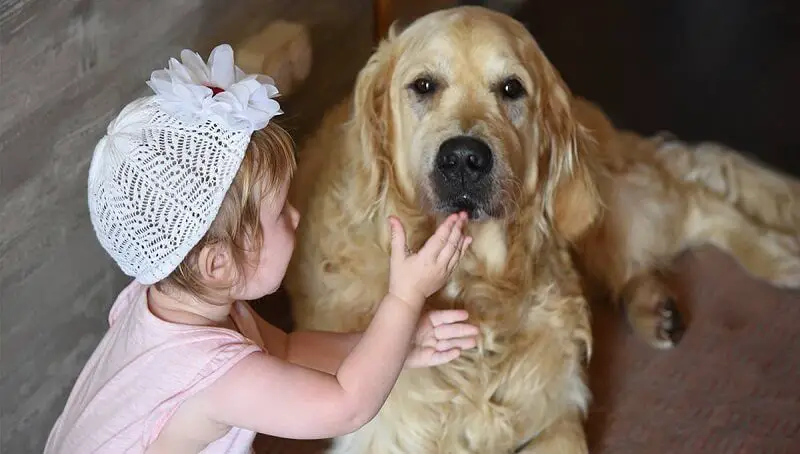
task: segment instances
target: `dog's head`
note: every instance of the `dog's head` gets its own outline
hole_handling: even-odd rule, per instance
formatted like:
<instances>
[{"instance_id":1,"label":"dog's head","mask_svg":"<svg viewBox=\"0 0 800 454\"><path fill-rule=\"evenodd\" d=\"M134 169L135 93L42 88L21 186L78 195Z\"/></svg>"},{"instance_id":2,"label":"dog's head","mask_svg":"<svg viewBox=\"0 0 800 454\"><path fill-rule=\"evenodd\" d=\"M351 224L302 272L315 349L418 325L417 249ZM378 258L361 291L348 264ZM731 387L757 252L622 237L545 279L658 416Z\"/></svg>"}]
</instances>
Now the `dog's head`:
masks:
<instances>
[{"instance_id":1,"label":"dog's head","mask_svg":"<svg viewBox=\"0 0 800 454\"><path fill-rule=\"evenodd\" d=\"M426 214L441 215L466 209L475 221L518 218L522 211L537 211L537 222L569 239L581 233L597 215L599 206L589 164L591 141L572 114L570 92L525 28L508 16L472 6L434 12L416 21L399 35L390 32L359 75L356 86L353 122L375 190L391 190Z\"/></svg>"}]
</instances>

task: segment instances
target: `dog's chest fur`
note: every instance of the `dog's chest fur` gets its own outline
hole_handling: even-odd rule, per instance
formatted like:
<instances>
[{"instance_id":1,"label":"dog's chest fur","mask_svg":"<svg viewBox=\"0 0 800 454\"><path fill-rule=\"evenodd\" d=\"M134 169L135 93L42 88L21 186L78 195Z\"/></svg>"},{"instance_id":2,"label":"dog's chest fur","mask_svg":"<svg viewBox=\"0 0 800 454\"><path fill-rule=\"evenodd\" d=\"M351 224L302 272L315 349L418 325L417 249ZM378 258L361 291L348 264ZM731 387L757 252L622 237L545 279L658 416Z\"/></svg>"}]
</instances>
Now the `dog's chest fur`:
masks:
<instances>
[{"instance_id":1,"label":"dog's chest fur","mask_svg":"<svg viewBox=\"0 0 800 454\"><path fill-rule=\"evenodd\" d=\"M554 416L575 407L584 408L588 400L581 361L588 345L589 323L585 302L579 292L573 294L571 285L562 286L560 281L569 277L553 270L553 265L570 268L570 263L527 263L519 256L524 249L506 244L507 232L491 227L476 232L474 248L442 290L427 301L431 308L466 308L470 313L470 322L479 325L482 332L478 348L464 352L458 360L436 368L408 371L403 376L394 395L403 401L394 403L395 411L408 412L408 417L417 412L434 413L443 424L433 429L442 431L440 436L431 438L419 437L418 443L408 442L408 449L421 449L422 440L437 440L441 448L462 445L465 452L494 452L498 449L511 449L551 423Z\"/></svg>"}]
</instances>

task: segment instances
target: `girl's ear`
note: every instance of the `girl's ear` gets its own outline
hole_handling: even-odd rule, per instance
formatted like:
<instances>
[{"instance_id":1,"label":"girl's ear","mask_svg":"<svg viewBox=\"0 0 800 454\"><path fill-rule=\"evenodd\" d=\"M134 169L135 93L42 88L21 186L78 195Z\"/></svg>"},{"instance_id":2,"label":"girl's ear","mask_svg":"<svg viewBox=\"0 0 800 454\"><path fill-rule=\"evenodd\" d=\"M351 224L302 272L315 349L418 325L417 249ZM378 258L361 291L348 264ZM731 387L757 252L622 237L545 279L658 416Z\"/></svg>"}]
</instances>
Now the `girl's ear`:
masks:
<instances>
[{"instance_id":1,"label":"girl's ear","mask_svg":"<svg viewBox=\"0 0 800 454\"><path fill-rule=\"evenodd\" d=\"M221 286L229 284L235 276L236 270L232 257L228 248L215 244L203 247L198 255L197 264L198 269L203 280L215 286L219 285Z\"/></svg>"}]
</instances>

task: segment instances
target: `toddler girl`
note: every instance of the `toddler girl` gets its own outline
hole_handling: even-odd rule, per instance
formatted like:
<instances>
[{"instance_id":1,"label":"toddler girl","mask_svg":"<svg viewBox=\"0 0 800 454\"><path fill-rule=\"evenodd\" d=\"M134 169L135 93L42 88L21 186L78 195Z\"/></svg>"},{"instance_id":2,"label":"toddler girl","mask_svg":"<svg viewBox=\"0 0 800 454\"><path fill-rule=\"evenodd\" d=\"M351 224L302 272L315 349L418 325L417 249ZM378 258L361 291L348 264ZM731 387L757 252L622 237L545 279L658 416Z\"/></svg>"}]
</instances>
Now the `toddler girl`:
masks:
<instances>
[{"instance_id":1,"label":"toddler girl","mask_svg":"<svg viewBox=\"0 0 800 454\"><path fill-rule=\"evenodd\" d=\"M289 135L269 120L282 112L273 98L278 93L269 77L243 74L235 65L230 45L215 47L206 63L195 53L183 50L180 62L171 58L168 69L153 72L148 84L156 94L133 101L119 113L95 148L89 172L88 195L91 220L100 243L126 274L136 279L120 293L109 314L109 329L86 364L48 438L45 453L248 453L257 432L288 438L328 438L354 431L372 419L382 406L403 367L425 367L445 363L476 344L477 327L467 324L465 311L436 311L421 315L424 299L440 289L472 240L461 234L466 215L451 215L417 254L406 250L404 229L396 218L389 219L392 232L389 287L365 333L283 332L262 319L242 301L258 299L278 289L292 254L299 213L285 200L295 162Z\"/></svg>"}]
</instances>

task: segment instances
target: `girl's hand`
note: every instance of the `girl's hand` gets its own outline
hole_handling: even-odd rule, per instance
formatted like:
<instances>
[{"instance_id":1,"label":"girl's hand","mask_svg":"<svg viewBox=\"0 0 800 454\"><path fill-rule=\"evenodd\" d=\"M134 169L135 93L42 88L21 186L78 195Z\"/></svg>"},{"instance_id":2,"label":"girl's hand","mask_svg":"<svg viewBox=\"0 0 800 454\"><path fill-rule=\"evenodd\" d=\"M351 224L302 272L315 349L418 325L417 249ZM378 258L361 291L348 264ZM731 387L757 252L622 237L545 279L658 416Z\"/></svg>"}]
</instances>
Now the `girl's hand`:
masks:
<instances>
[{"instance_id":1,"label":"girl's hand","mask_svg":"<svg viewBox=\"0 0 800 454\"><path fill-rule=\"evenodd\" d=\"M404 366L411 368L421 368L445 364L459 357L462 350L474 348L477 344L477 337L480 331L476 326L466 323L459 323L468 319L468 313L464 310L439 310L426 313L420 319L410 352Z\"/></svg>"},{"instance_id":2,"label":"girl's hand","mask_svg":"<svg viewBox=\"0 0 800 454\"><path fill-rule=\"evenodd\" d=\"M440 226L417 253L411 253L407 248L404 228L399 219L393 216L389 218L391 230L391 248L389 292L415 308L421 307L427 297L441 289L460 260L473 239L463 234L462 230L467 220L466 213L451 214Z\"/></svg>"}]
</instances>

